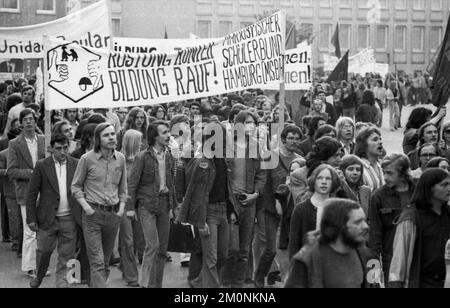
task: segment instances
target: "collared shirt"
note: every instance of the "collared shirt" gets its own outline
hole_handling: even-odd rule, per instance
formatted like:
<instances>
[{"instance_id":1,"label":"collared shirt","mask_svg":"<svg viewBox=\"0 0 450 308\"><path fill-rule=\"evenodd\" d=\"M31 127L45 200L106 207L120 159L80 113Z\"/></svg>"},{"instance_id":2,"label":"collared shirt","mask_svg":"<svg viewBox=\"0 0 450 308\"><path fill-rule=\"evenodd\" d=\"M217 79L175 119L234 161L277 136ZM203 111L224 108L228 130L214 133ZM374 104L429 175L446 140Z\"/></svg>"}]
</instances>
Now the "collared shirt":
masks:
<instances>
[{"instance_id":1,"label":"collared shirt","mask_svg":"<svg viewBox=\"0 0 450 308\"><path fill-rule=\"evenodd\" d=\"M372 164L366 159L362 159L364 169L363 174L364 183L365 185L370 187L372 191L373 192L380 188L385 184L384 182L384 178L382 169L379 163Z\"/></svg>"},{"instance_id":2,"label":"collared shirt","mask_svg":"<svg viewBox=\"0 0 450 308\"><path fill-rule=\"evenodd\" d=\"M347 155L351 155L353 151L354 147L354 143L352 142L348 143L350 144L346 144L343 142L341 142L341 144L344 150L344 154Z\"/></svg>"},{"instance_id":3,"label":"collared shirt","mask_svg":"<svg viewBox=\"0 0 450 308\"><path fill-rule=\"evenodd\" d=\"M127 201L127 182L126 163L124 155L119 152L115 151L111 158L104 158L101 152L97 153L92 150L81 157L75 173L72 185L72 192L75 199L79 199L84 198L89 203L112 206L118 203Z\"/></svg>"},{"instance_id":4,"label":"collared shirt","mask_svg":"<svg viewBox=\"0 0 450 308\"><path fill-rule=\"evenodd\" d=\"M35 166L38 159L38 138L36 134L35 137L33 139L29 139L25 137L25 140L32 159L33 167Z\"/></svg>"},{"instance_id":5,"label":"collared shirt","mask_svg":"<svg viewBox=\"0 0 450 308\"><path fill-rule=\"evenodd\" d=\"M57 179L58 183L60 200L56 216L59 217L67 216L71 214L71 212L67 196L67 161L60 163L53 157L55 165Z\"/></svg>"},{"instance_id":6,"label":"collared shirt","mask_svg":"<svg viewBox=\"0 0 450 308\"><path fill-rule=\"evenodd\" d=\"M153 149L156 157L158 161L158 165L160 184L160 192L164 192L164 193L168 192L168 189L166 183L166 164L165 160L167 151L166 149L161 152L158 152L155 147Z\"/></svg>"}]
</instances>

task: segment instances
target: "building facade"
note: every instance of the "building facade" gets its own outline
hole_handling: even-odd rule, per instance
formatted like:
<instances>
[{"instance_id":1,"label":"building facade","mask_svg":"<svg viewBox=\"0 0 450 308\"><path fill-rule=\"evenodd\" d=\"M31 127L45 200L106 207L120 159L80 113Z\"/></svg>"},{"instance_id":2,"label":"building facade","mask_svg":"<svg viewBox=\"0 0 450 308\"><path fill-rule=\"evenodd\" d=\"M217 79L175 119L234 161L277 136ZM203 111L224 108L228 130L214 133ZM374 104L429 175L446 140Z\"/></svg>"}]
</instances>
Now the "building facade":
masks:
<instances>
[{"instance_id":1,"label":"building facade","mask_svg":"<svg viewBox=\"0 0 450 308\"><path fill-rule=\"evenodd\" d=\"M66 4L64 1L56 0L0 0L0 27L16 27L36 24L48 22L66 16ZM23 59L0 59L0 67L6 67L9 69L0 71L0 79L2 80L11 79L23 76L30 79L34 74L39 63L37 60Z\"/></svg>"},{"instance_id":2,"label":"building facade","mask_svg":"<svg viewBox=\"0 0 450 308\"><path fill-rule=\"evenodd\" d=\"M424 70L435 53L443 38L450 7L450 0L112 0L113 31L116 36L154 38L162 38L166 27L169 38L188 38L191 32L200 37L219 37L253 23L260 16L281 9L287 10L288 20L296 24L297 34L313 37L314 63L316 67L323 66L323 55L335 52L330 42L337 23L340 23L340 36L342 53L350 49L350 56L365 48L373 48L376 52L377 61L381 63L389 63L391 71L396 69L410 73L419 70ZM78 0L87 5L96 0Z\"/></svg>"},{"instance_id":3,"label":"building facade","mask_svg":"<svg viewBox=\"0 0 450 308\"><path fill-rule=\"evenodd\" d=\"M256 21L259 16L281 9L286 11L290 22L296 25L297 33L297 40L309 36L313 38L314 62L315 67L323 66L323 55L335 52L330 42L337 23L340 25L340 37L342 53L349 49L352 55L365 48L373 48L376 52L377 61L381 63L389 63L392 70L397 69L408 73L426 68L443 38L450 6L450 0L111 0L113 36L152 38L163 38L166 30L169 38L188 38L191 33L203 38L212 37L219 37L244 27ZM99 0L0 0L0 26L18 26L44 22L64 16L68 11L85 7Z\"/></svg>"}]
</instances>

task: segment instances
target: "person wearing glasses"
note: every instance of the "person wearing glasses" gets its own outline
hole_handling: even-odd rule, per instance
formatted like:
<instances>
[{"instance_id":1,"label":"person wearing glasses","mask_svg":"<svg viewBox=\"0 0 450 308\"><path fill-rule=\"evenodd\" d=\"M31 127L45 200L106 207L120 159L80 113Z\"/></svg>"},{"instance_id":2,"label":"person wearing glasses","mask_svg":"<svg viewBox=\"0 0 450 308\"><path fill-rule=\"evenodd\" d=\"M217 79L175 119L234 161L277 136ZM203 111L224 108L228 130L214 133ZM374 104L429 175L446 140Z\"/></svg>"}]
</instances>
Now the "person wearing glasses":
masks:
<instances>
[{"instance_id":1,"label":"person wearing glasses","mask_svg":"<svg viewBox=\"0 0 450 308\"><path fill-rule=\"evenodd\" d=\"M438 149L436 145L431 143L428 143L421 146L418 151L419 161L419 168L413 171L412 172L411 174L414 179L419 179L423 173L426 169L427 164L434 158L438 156L439 156Z\"/></svg>"}]
</instances>

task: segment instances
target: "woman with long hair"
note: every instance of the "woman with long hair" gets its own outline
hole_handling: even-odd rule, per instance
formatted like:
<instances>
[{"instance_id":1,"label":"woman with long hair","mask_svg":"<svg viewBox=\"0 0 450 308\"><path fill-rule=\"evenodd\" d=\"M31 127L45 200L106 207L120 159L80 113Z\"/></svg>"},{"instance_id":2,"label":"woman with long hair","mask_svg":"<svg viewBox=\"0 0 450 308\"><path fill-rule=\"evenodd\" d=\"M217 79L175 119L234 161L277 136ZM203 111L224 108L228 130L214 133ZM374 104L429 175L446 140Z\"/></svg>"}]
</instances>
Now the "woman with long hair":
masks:
<instances>
[{"instance_id":1,"label":"woman with long hair","mask_svg":"<svg viewBox=\"0 0 450 308\"><path fill-rule=\"evenodd\" d=\"M293 212L290 226L289 243L289 257L292 258L303 246L305 237L307 233L319 229L321 218L324 208L324 204L339 187L340 181L335 169L331 166L324 163L316 168L308 180L308 186L312 196L296 207Z\"/></svg>"},{"instance_id":2,"label":"woman with long hair","mask_svg":"<svg viewBox=\"0 0 450 308\"><path fill-rule=\"evenodd\" d=\"M118 149L121 149L122 143L122 136L130 129L139 131L142 135L143 140L147 140L147 134L149 123L145 110L139 107L134 107L128 114L126 118L123 130L118 136ZM142 142L140 151L146 150L148 146L146 142Z\"/></svg>"},{"instance_id":3,"label":"woman with long hair","mask_svg":"<svg viewBox=\"0 0 450 308\"><path fill-rule=\"evenodd\" d=\"M333 138L329 137L324 137L316 141L316 142L311 153L306 158L307 165L295 171L292 176L296 178L297 185L296 189L297 195L295 202L296 205L310 196L307 195L308 189L308 179L316 168L322 164L328 164L336 168L338 168L344 155L341 144Z\"/></svg>"},{"instance_id":4,"label":"woman with long hair","mask_svg":"<svg viewBox=\"0 0 450 308\"><path fill-rule=\"evenodd\" d=\"M127 285L133 287L139 287L139 274L135 256L136 244L134 240L136 238L140 235L143 238L142 228L137 217L134 204L129 204L127 207L127 211L121 221L119 235L119 243L121 259L120 269L122 270L122 276ZM130 129L124 134L122 142L122 153L124 154L126 161L126 166L128 177L131 175L132 166L136 157L140 151L143 140L143 134L136 130Z\"/></svg>"},{"instance_id":5,"label":"woman with long hair","mask_svg":"<svg viewBox=\"0 0 450 308\"><path fill-rule=\"evenodd\" d=\"M447 205L450 198L450 177L449 172L436 168L425 170L418 183L411 200L411 206L405 209L397 223L396 232L393 247L393 256L389 272L389 287L404 288L443 288L446 280L446 245L450 237L450 209Z\"/></svg>"}]
</instances>

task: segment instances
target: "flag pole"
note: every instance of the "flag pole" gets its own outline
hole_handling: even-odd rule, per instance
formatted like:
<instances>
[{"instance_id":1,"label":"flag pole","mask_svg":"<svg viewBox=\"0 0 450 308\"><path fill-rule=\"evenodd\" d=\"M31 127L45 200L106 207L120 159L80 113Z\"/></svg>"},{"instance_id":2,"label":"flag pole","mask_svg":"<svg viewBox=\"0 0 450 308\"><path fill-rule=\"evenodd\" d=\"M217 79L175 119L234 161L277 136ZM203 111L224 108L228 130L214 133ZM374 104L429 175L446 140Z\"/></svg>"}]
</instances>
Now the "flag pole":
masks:
<instances>
[{"instance_id":1,"label":"flag pole","mask_svg":"<svg viewBox=\"0 0 450 308\"><path fill-rule=\"evenodd\" d=\"M48 70L48 48L44 44L43 71L43 87L44 99L45 111L44 118L45 150L45 155L47 159L51 154L46 149L50 146L51 136L51 112L49 108L48 101L48 81L49 77ZM48 36L44 34L44 42L47 40Z\"/></svg>"}]
</instances>

